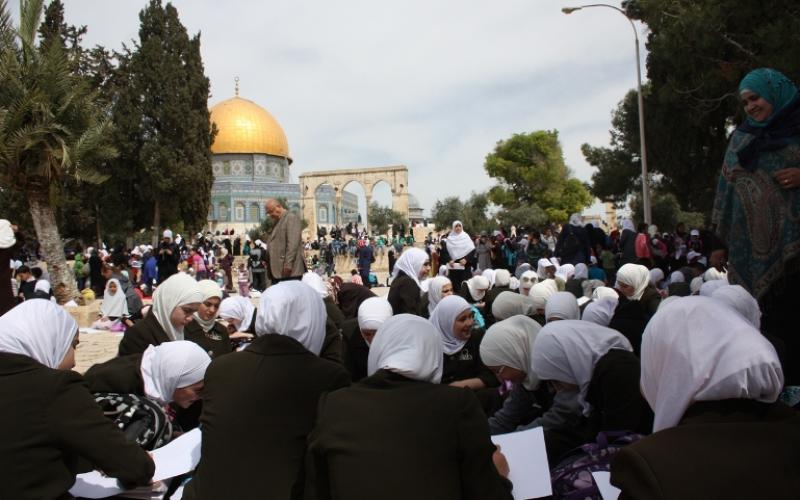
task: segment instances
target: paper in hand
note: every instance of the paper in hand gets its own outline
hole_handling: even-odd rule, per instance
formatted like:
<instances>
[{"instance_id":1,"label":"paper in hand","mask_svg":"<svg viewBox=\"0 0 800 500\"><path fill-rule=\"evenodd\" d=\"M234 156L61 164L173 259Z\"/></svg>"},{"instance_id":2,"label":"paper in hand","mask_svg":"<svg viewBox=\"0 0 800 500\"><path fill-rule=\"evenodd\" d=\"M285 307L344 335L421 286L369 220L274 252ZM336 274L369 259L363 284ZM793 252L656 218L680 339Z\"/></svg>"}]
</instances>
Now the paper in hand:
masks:
<instances>
[{"instance_id":1,"label":"paper in hand","mask_svg":"<svg viewBox=\"0 0 800 500\"><path fill-rule=\"evenodd\" d=\"M505 456L509 465L510 471L508 478L513 484L513 496L515 500L524 500L549 496L552 494L549 466L546 453L543 429L540 427L523 431L492 436L492 441L501 447L501 451Z\"/></svg>"}]
</instances>

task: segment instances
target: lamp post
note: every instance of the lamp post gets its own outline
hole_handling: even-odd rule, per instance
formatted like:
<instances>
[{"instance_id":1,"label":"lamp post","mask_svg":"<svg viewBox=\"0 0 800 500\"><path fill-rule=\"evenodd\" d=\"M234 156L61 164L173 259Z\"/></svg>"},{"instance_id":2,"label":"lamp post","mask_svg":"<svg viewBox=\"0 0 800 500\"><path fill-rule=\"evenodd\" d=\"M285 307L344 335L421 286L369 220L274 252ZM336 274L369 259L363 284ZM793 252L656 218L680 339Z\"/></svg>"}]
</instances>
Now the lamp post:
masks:
<instances>
[{"instance_id":1,"label":"lamp post","mask_svg":"<svg viewBox=\"0 0 800 500\"><path fill-rule=\"evenodd\" d=\"M638 103L640 144L641 154L640 152L642 182L642 195L644 218L646 223L651 223L651 205L648 178L647 157L644 118L644 107L642 91L640 59L640 50L638 33L632 19L627 14L625 11L615 6L607 4L589 4L576 7L566 7L561 9L564 14L570 14L581 9L596 7L604 7L612 9L622 14L629 22L633 30L635 39L635 50L637 74L637 83Z\"/></svg>"}]
</instances>

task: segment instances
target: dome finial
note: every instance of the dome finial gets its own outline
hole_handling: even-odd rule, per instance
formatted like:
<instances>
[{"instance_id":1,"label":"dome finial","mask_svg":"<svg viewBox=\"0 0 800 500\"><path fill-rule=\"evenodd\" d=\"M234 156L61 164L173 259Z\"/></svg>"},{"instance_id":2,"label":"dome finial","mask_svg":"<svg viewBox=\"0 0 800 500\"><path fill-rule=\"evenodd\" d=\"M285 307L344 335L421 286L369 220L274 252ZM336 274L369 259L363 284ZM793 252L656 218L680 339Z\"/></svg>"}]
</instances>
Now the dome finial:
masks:
<instances>
[{"instance_id":1,"label":"dome finial","mask_svg":"<svg viewBox=\"0 0 800 500\"><path fill-rule=\"evenodd\" d=\"M239 95L239 78L237 75L234 80L235 80L235 96L238 97Z\"/></svg>"}]
</instances>

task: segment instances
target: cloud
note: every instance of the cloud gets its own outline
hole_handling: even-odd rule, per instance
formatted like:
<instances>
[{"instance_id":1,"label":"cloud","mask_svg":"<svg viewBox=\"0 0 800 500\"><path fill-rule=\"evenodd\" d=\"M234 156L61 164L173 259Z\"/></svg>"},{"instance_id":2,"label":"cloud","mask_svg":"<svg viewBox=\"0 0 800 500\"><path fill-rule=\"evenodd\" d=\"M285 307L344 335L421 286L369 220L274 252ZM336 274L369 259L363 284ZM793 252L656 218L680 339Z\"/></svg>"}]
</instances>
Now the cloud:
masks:
<instances>
[{"instance_id":1,"label":"cloud","mask_svg":"<svg viewBox=\"0 0 800 500\"><path fill-rule=\"evenodd\" d=\"M409 187L427 210L442 197L487 189L491 184L481 165L497 141L516 133L558 128L568 165L580 179L588 180L592 172L580 153L580 144L607 145L611 111L636 81L632 33L625 18L609 9L590 9L567 16L559 10L568 3L556 0L510 0L495 3L475 0L336 1L308 0L289 2L181 0L173 2L190 34L201 32L203 61L212 85L211 105L233 95L234 76L240 76L241 95L264 106L285 128L293 158L293 176L312 170L404 164L410 169ZM86 43L116 48L138 36L138 14L146 1L65 0L67 22L89 27Z\"/></svg>"}]
</instances>

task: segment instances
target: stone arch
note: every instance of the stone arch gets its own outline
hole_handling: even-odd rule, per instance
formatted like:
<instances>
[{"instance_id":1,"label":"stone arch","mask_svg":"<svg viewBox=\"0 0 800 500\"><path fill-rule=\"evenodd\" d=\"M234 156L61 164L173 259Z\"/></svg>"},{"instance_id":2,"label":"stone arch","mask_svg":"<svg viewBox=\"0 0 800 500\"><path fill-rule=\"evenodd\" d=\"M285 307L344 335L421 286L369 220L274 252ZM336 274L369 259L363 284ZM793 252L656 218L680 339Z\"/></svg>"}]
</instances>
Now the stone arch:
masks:
<instances>
[{"instance_id":1,"label":"stone arch","mask_svg":"<svg viewBox=\"0 0 800 500\"><path fill-rule=\"evenodd\" d=\"M342 193L346 185L352 182L357 182L362 186L366 195L367 207L371 199L374 186L382 181L389 185L392 195L392 208L406 217L409 217L408 204L408 170L406 166L399 165L397 166L324 171L303 173L299 178L303 218L307 221L310 227L316 227L318 223L315 199L316 190L320 185L329 184L334 186L336 195L336 211L341 214L342 200ZM368 220L364 223L368 226Z\"/></svg>"}]
</instances>

